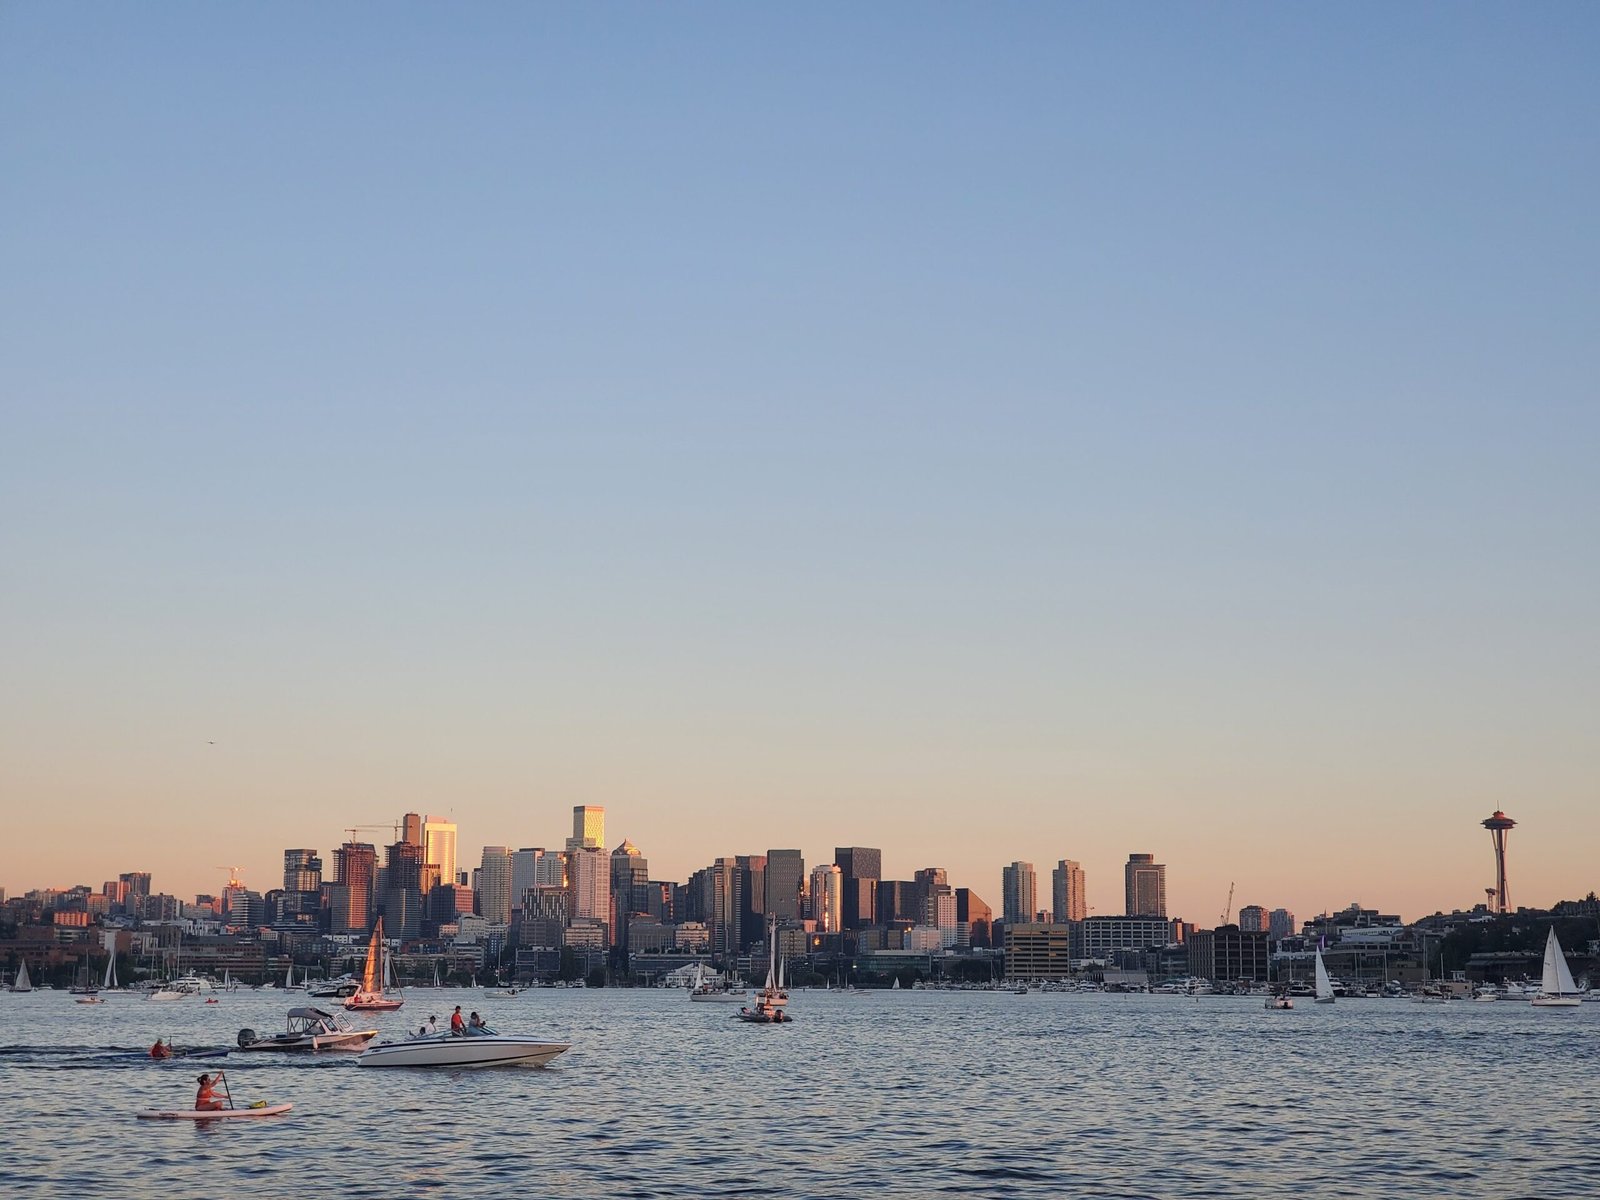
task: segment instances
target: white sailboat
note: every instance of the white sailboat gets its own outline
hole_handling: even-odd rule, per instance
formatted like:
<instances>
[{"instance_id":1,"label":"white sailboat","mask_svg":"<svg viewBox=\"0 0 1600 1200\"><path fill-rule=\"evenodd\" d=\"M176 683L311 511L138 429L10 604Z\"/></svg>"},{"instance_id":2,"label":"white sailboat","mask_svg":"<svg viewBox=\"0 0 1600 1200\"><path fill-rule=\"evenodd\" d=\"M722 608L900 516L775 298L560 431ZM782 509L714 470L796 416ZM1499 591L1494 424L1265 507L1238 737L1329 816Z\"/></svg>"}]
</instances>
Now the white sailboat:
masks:
<instances>
[{"instance_id":1,"label":"white sailboat","mask_svg":"<svg viewBox=\"0 0 1600 1200\"><path fill-rule=\"evenodd\" d=\"M1325 965L1320 947L1316 952L1315 965L1315 995L1314 1002L1318 1004L1331 1004L1335 1002L1335 997L1330 978Z\"/></svg>"},{"instance_id":2,"label":"white sailboat","mask_svg":"<svg viewBox=\"0 0 1600 1200\"><path fill-rule=\"evenodd\" d=\"M1577 987L1570 972L1563 950L1552 925L1549 931L1544 958L1542 981L1540 991L1531 1001L1531 1005L1543 1007L1576 1007L1581 1004L1582 994Z\"/></svg>"},{"instance_id":3,"label":"white sailboat","mask_svg":"<svg viewBox=\"0 0 1600 1200\"><path fill-rule=\"evenodd\" d=\"M33 990L27 967L26 961L22 960L15 978L9 989L12 993L25 993Z\"/></svg>"}]
</instances>

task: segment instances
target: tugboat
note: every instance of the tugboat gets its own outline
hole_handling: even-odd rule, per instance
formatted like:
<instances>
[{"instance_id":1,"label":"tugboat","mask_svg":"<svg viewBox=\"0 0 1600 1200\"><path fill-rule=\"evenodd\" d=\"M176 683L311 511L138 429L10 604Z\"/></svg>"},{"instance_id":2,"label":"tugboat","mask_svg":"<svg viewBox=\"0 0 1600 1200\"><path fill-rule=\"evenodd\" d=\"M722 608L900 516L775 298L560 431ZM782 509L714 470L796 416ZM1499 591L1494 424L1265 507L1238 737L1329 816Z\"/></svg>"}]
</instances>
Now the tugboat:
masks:
<instances>
[{"instance_id":1,"label":"tugboat","mask_svg":"<svg viewBox=\"0 0 1600 1200\"><path fill-rule=\"evenodd\" d=\"M769 916L767 938L769 953L769 969L765 986L756 996L753 1006L742 1007L735 1015L738 1019L749 1023L770 1024L790 1023L793 1019L784 1011L788 998L784 989L782 962L777 954L776 918Z\"/></svg>"}]
</instances>

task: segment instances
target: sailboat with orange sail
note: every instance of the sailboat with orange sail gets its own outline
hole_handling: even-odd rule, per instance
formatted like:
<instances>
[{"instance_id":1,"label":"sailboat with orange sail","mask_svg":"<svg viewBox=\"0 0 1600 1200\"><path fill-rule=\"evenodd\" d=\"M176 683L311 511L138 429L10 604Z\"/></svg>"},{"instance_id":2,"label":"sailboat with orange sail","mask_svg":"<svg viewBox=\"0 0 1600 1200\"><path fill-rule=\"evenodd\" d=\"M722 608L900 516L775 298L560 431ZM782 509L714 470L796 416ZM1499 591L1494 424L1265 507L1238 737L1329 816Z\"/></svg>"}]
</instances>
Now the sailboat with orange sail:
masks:
<instances>
[{"instance_id":1,"label":"sailboat with orange sail","mask_svg":"<svg viewBox=\"0 0 1600 1200\"><path fill-rule=\"evenodd\" d=\"M397 994L385 991L385 983L390 977L388 956L383 937L383 919L381 913L375 923L370 942L360 989L343 1002L346 1010L391 1011L402 1007L405 999Z\"/></svg>"}]
</instances>

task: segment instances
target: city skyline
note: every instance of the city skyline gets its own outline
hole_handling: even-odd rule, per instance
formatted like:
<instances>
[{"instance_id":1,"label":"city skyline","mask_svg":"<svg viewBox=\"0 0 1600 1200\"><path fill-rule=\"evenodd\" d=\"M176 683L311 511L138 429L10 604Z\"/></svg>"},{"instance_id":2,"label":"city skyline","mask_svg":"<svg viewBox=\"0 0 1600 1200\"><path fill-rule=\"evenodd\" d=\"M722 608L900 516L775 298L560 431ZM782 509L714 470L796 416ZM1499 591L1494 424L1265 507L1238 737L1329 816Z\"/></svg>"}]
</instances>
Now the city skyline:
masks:
<instances>
[{"instance_id":1,"label":"city skyline","mask_svg":"<svg viewBox=\"0 0 1600 1200\"><path fill-rule=\"evenodd\" d=\"M222 886L221 863L270 880L279 847L337 845L341 829L407 811L452 817L464 866L486 846L563 845L570 806L595 804L670 877L765 847L881 846L892 878L935 863L996 906L1004 864L1082 862L1095 909L1120 908L1121 864L1143 847L1169 866L1168 912L1206 923L1235 898L1312 913L1358 901L1408 913L1475 904L1497 883L1483 817L1511 813L1510 899L1529 906L1592 890L1600 773L1600 409L1593 397L1600 7L1559 3L1534 9L1053 6L625 7L329 8L314 23L269 6L6 5L0 13L6 216L0 227L1 881L13 889L140 868L197 894Z\"/></svg>"},{"instance_id":2,"label":"city skyline","mask_svg":"<svg viewBox=\"0 0 1600 1200\"><path fill-rule=\"evenodd\" d=\"M1408 918L1417 918L1439 911L1466 910L1482 902L1482 888L1477 895L1414 909L1388 902L1386 896L1354 894L1337 903L1332 901L1317 905L1298 904L1277 893L1268 895L1234 879L1228 883L1228 912L1203 908L1183 909L1167 904L1165 913L1134 914L1134 877L1154 873L1157 878L1150 897L1165 896L1167 863L1156 863L1149 851L1128 851L1116 865L1117 870L1099 873L1069 859L1075 881L1084 889L1085 915L1157 915L1188 922L1202 928L1213 927L1224 914L1237 923L1240 909L1257 905L1265 910L1286 909L1306 917L1338 911L1355 902L1390 911L1403 911ZM604 851L596 869L603 874L613 848L604 844L609 814L605 806L573 806L570 818L571 833L563 838L490 844L469 852L469 863L460 869L470 872L488 860L488 851L504 858L506 912L517 904L515 889L511 887L516 856L534 848L559 855L583 846ZM993 895L992 906L999 920L1009 901L1007 879L1015 867L1026 869L1026 896L1032 899L1032 910L1054 915L1057 886L1028 860L997 864L987 878L981 873L970 877L940 861L938 865L957 887L969 888L983 896ZM212 868L214 872L232 875L236 869L243 884L263 893L278 884L260 882L280 878L286 867L286 855L316 852L324 859L329 880L335 876L335 858L350 839L351 827L343 827L344 837L324 848L317 846L292 851L281 848L270 853L273 868L263 875L256 875L246 866ZM642 851L653 862L652 877L683 883L701 869L736 854L787 855L795 851L769 847L736 850L720 849L679 873L665 866L658 856ZM125 863L110 871L15 886L0 878L0 894L18 895L37 888L62 888L79 885L96 886L101 879L113 879L134 869ZM911 859L891 845L867 849L880 879L911 881L928 863L902 869L895 865L902 859L909 863ZM397 837L412 836L403 819L407 814L396 814L392 820L361 826L355 845L371 847L380 866L388 839L381 832L391 828ZM213 895L221 893L221 883L204 886L204 875L194 875L203 885L190 888L162 883L163 871L139 869L162 884L154 889L186 901L196 895ZM835 847L834 852L798 850L806 870L796 877L808 884L815 869L832 864L834 854L855 853L861 847ZM1560 900L1576 898L1596 889L1591 883L1568 891L1524 902L1533 907L1546 907ZM445 828L453 835L458 826L446 818L429 813L418 827L426 838ZM633 853L640 853L633 837L617 838L617 847L627 842ZM458 855L457 839L452 835L446 843L452 856ZM606 883L597 875L592 885L598 895ZM1491 870L1499 867L1499 855L1491 852ZM500 899L490 902L495 912L499 912ZM1193 886L1180 894L1200 894ZM1506 814L1496 809L1495 818L1504 818ZM1515 875L1515 865L1508 867L1508 875ZM1057 863L1049 868L1059 876Z\"/></svg>"}]
</instances>

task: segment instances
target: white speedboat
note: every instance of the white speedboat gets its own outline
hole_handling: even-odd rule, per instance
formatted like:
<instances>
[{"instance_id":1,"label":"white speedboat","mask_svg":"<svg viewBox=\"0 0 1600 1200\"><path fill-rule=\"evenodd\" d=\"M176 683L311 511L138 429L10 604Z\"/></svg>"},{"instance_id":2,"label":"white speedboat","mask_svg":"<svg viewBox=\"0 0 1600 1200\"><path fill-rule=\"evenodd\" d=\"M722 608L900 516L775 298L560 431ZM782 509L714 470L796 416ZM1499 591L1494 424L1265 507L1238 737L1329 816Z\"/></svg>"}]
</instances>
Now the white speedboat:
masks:
<instances>
[{"instance_id":1,"label":"white speedboat","mask_svg":"<svg viewBox=\"0 0 1600 1200\"><path fill-rule=\"evenodd\" d=\"M343 1017L312 1007L296 1007L288 1011L286 1032L259 1036L254 1029L240 1029L237 1039L239 1049L243 1051L316 1051L328 1049L361 1050L365 1043L377 1035L377 1029L360 1029Z\"/></svg>"},{"instance_id":2,"label":"white speedboat","mask_svg":"<svg viewBox=\"0 0 1600 1200\"><path fill-rule=\"evenodd\" d=\"M542 1067L569 1048L569 1044L485 1032L461 1036L444 1033L414 1036L404 1041L372 1044L363 1051L357 1061L363 1067L432 1067L473 1068L517 1065Z\"/></svg>"}]
</instances>

